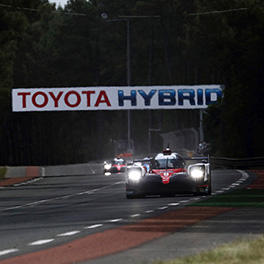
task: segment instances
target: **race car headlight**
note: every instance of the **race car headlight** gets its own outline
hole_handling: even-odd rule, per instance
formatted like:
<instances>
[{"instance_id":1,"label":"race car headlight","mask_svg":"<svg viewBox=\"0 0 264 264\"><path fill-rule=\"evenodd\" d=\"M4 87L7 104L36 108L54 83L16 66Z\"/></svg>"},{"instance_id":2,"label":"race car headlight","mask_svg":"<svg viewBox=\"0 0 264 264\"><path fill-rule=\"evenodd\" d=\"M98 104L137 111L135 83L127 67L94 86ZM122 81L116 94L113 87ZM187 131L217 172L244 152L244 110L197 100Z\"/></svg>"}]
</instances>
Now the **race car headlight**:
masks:
<instances>
[{"instance_id":1,"label":"race car headlight","mask_svg":"<svg viewBox=\"0 0 264 264\"><path fill-rule=\"evenodd\" d=\"M139 170L130 170L128 173L128 179L134 182L139 182L142 176L141 171Z\"/></svg>"},{"instance_id":2,"label":"race car headlight","mask_svg":"<svg viewBox=\"0 0 264 264\"><path fill-rule=\"evenodd\" d=\"M111 169L111 167L112 165L107 163L105 164L104 165L104 169L107 170Z\"/></svg>"},{"instance_id":3,"label":"race car headlight","mask_svg":"<svg viewBox=\"0 0 264 264\"><path fill-rule=\"evenodd\" d=\"M204 177L204 169L199 167L195 167L191 168L190 172L190 176L195 179L202 179L200 178Z\"/></svg>"}]
</instances>

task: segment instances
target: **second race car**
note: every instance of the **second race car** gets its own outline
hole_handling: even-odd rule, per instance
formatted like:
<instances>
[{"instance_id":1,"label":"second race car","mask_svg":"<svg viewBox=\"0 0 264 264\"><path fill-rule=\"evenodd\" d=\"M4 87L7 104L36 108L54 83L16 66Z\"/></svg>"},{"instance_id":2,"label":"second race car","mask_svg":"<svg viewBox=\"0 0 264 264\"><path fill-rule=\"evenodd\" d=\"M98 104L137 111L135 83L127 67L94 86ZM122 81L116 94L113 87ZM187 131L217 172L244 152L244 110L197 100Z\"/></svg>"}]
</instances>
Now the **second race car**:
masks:
<instances>
[{"instance_id":1,"label":"second race car","mask_svg":"<svg viewBox=\"0 0 264 264\"><path fill-rule=\"evenodd\" d=\"M110 161L105 161L104 164L104 173L112 173L125 172L127 165L125 160L121 158L115 158L114 160Z\"/></svg>"},{"instance_id":2,"label":"second race car","mask_svg":"<svg viewBox=\"0 0 264 264\"><path fill-rule=\"evenodd\" d=\"M183 193L190 193L196 195L202 194L207 195L211 195L211 179L210 164L207 157L201 157L189 160L192 164L187 165L187 160L183 158L177 153L172 153L168 147L166 150L158 154L153 159L137 161L131 165L127 167L126 178L126 198L133 198L156 194L163 195L173 195ZM148 163L148 167L144 165ZM196 162L198 158L199 162Z\"/></svg>"}]
</instances>

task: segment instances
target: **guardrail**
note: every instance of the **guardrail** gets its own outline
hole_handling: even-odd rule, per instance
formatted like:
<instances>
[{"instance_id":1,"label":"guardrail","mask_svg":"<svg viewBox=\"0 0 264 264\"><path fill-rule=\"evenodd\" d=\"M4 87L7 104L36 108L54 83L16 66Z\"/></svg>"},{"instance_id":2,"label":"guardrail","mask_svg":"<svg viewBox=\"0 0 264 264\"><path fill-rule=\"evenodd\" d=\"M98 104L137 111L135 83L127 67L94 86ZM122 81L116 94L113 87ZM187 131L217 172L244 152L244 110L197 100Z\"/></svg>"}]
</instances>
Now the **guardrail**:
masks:
<instances>
[{"instance_id":1,"label":"guardrail","mask_svg":"<svg viewBox=\"0 0 264 264\"><path fill-rule=\"evenodd\" d=\"M251 169L264 168L264 157L241 158L233 158L221 157L217 157L211 156L210 159L211 164L213 168L223 168L242 169Z\"/></svg>"}]
</instances>

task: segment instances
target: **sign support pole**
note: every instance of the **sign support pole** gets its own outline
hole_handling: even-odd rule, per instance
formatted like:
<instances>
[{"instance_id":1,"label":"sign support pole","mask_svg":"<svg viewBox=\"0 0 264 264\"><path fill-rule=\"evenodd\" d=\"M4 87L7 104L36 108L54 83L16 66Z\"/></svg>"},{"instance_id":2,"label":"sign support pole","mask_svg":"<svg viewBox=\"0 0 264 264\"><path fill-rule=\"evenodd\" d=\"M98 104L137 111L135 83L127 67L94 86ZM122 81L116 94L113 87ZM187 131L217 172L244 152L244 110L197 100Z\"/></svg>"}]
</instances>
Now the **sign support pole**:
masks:
<instances>
[{"instance_id":1,"label":"sign support pole","mask_svg":"<svg viewBox=\"0 0 264 264\"><path fill-rule=\"evenodd\" d=\"M200 116L200 120L199 135L199 139L200 143L204 141L204 137L203 122L203 109L200 109L199 112Z\"/></svg>"},{"instance_id":2,"label":"sign support pole","mask_svg":"<svg viewBox=\"0 0 264 264\"><path fill-rule=\"evenodd\" d=\"M128 19L126 19L127 33L127 86L130 87L131 83L131 64L130 59L131 61L130 48L130 20ZM129 110L127 110L127 123L128 121L127 128L127 132L128 148L128 152L130 152L132 148L131 143L131 111Z\"/></svg>"}]
</instances>

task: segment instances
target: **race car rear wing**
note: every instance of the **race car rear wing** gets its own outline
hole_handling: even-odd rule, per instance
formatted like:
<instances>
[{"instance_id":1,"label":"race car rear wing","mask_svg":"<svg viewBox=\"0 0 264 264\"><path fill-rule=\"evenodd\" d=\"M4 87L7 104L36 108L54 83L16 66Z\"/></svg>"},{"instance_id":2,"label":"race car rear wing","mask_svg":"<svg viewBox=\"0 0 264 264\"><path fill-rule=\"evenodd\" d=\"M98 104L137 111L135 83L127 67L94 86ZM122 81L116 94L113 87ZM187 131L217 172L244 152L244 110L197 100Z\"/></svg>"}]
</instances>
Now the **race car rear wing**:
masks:
<instances>
[{"instance_id":1,"label":"race car rear wing","mask_svg":"<svg viewBox=\"0 0 264 264\"><path fill-rule=\"evenodd\" d=\"M209 155L207 156L198 156L189 158L185 158L185 160L209 160L210 159Z\"/></svg>"},{"instance_id":2,"label":"race car rear wing","mask_svg":"<svg viewBox=\"0 0 264 264\"><path fill-rule=\"evenodd\" d=\"M207 156L200 156L189 158L185 158L185 161L188 162L197 162L206 163L210 163L210 159L209 155Z\"/></svg>"},{"instance_id":3,"label":"race car rear wing","mask_svg":"<svg viewBox=\"0 0 264 264\"><path fill-rule=\"evenodd\" d=\"M146 158L148 159L145 158L143 159L135 159L132 161L128 162L128 165L130 165L134 164L138 162L139 163L151 163L153 160L153 158Z\"/></svg>"}]
</instances>

